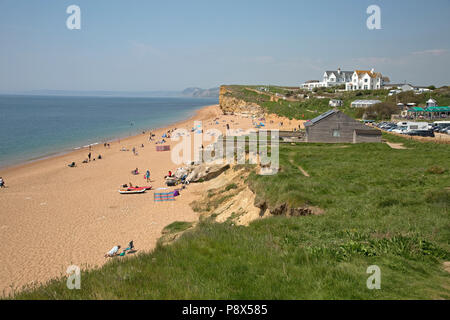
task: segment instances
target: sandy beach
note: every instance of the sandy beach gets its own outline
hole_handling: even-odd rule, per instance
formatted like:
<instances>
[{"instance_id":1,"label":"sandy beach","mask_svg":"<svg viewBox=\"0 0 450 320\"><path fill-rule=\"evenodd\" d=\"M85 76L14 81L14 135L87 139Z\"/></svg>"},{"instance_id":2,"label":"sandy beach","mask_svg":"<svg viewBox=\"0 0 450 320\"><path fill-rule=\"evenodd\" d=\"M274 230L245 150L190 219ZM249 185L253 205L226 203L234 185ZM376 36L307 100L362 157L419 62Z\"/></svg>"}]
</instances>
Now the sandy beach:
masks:
<instances>
[{"instance_id":1,"label":"sandy beach","mask_svg":"<svg viewBox=\"0 0 450 320\"><path fill-rule=\"evenodd\" d=\"M9 294L11 290L34 282L41 283L64 274L70 265L77 265L83 268L97 267L109 261L103 255L117 243L124 247L133 239L137 250L136 255L153 249L165 226L175 221L196 221L199 217L188 204L199 198L205 187L201 184L190 184L175 201L159 203L153 201L153 190L148 191L144 194L122 195L117 192L121 184L130 183L141 186L147 184L143 176L146 170L150 170L152 188L165 187L164 178L169 170L173 171L179 166L171 162L171 152L156 152L155 141L161 139L162 134L173 128L191 129L194 121L202 121L204 130L215 128L224 132L228 123L231 129L253 129L252 118L243 118L236 115L223 115L217 105L202 108L190 119L153 131L155 140L149 141L149 132L111 143L109 148L99 145L94 146L91 151L87 148L15 167L0 169L0 174L5 180L7 187L0 190L2 213L0 217L0 238L3 248L0 260L0 293ZM266 118L266 128L289 130L302 124L301 120L291 121L273 116ZM95 158L100 154L104 159L83 163L90 151ZM179 142L166 139L171 148ZM141 173L136 176L130 173L137 167ZM70 168L66 165L75 161L78 167ZM132 153L133 146L137 149L138 155ZM130 151L120 151L123 147ZM285 122L282 128L279 121Z\"/></svg>"}]
</instances>

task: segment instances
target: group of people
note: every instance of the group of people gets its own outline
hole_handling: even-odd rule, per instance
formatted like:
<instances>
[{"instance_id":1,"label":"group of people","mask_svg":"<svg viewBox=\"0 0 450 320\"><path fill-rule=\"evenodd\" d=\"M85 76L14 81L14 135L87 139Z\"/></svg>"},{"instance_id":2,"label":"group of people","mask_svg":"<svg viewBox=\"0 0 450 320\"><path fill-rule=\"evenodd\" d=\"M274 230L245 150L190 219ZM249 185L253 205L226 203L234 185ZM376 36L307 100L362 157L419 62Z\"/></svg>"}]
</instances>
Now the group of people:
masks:
<instances>
[{"instance_id":1,"label":"group of people","mask_svg":"<svg viewBox=\"0 0 450 320\"><path fill-rule=\"evenodd\" d=\"M87 163L91 161L91 158L94 162L95 160L95 158L92 158L92 154L90 151L88 154L88 159L86 159L82 162L85 163ZM99 159L102 159L102 156L99 154L97 158L97 159L101 160Z\"/></svg>"},{"instance_id":2,"label":"group of people","mask_svg":"<svg viewBox=\"0 0 450 320\"><path fill-rule=\"evenodd\" d=\"M122 256L123 256L128 252L126 251L130 252L128 253L135 252L133 240L132 239L129 243L127 248L123 249L122 253L118 254L119 250L122 247L119 245L114 246L110 251L108 251L105 255L105 257L113 257L117 255Z\"/></svg>"},{"instance_id":3,"label":"group of people","mask_svg":"<svg viewBox=\"0 0 450 320\"><path fill-rule=\"evenodd\" d=\"M82 161L82 163L89 163L91 160L94 161L96 160L96 158L92 158L92 154L90 151L88 154L88 158ZM72 167L76 167L76 163L75 162L71 162L68 166L74 168ZM102 155L100 153L97 158L98 160L102 159Z\"/></svg>"}]
</instances>

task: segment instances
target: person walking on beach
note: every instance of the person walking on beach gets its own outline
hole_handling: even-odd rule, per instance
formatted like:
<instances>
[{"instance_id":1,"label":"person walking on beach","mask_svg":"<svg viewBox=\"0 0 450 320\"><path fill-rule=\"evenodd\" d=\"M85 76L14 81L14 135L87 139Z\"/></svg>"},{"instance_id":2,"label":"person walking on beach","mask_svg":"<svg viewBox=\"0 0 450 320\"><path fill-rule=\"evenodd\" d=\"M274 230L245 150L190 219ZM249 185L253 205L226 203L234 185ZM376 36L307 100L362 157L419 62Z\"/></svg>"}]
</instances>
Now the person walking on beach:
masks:
<instances>
[{"instance_id":1,"label":"person walking on beach","mask_svg":"<svg viewBox=\"0 0 450 320\"><path fill-rule=\"evenodd\" d=\"M2 177L0 177L0 188L5 188L5 186L6 188L5 183Z\"/></svg>"},{"instance_id":2,"label":"person walking on beach","mask_svg":"<svg viewBox=\"0 0 450 320\"><path fill-rule=\"evenodd\" d=\"M150 180L150 172L151 171L147 170L145 176L145 177L148 183Z\"/></svg>"},{"instance_id":3,"label":"person walking on beach","mask_svg":"<svg viewBox=\"0 0 450 320\"><path fill-rule=\"evenodd\" d=\"M88 157L89 161L91 161L91 152L89 152Z\"/></svg>"}]
</instances>

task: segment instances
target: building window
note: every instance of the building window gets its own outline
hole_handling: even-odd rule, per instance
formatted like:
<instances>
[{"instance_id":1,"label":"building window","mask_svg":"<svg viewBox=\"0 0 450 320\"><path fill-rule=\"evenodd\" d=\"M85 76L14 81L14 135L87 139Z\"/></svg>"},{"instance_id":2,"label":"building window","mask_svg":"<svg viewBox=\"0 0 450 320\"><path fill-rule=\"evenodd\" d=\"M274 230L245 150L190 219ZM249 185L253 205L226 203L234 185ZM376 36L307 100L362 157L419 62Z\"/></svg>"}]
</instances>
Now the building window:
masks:
<instances>
[{"instance_id":1,"label":"building window","mask_svg":"<svg viewBox=\"0 0 450 320\"><path fill-rule=\"evenodd\" d=\"M333 132L333 137L340 137L340 130L336 129L334 129Z\"/></svg>"},{"instance_id":2,"label":"building window","mask_svg":"<svg viewBox=\"0 0 450 320\"><path fill-rule=\"evenodd\" d=\"M364 82L367 83L368 79L364 79Z\"/></svg>"}]
</instances>

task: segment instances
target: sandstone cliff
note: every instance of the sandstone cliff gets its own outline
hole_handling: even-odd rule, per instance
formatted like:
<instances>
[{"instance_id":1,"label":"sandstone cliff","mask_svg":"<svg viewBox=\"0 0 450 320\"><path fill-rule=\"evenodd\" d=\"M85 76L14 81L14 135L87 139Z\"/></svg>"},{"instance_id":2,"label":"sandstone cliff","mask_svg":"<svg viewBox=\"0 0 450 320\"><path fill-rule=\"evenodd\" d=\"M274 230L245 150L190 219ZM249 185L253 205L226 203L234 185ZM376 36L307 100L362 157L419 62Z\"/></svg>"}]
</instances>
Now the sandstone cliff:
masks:
<instances>
[{"instance_id":1,"label":"sandstone cliff","mask_svg":"<svg viewBox=\"0 0 450 320\"><path fill-rule=\"evenodd\" d=\"M243 114L259 116L263 116L265 112L263 108L259 105L252 102L248 102L244 100L234 96L232 90L226 86L222 85L219 92L219 104L221 109L224 114Z\"/></svg>"}]
</instances>

